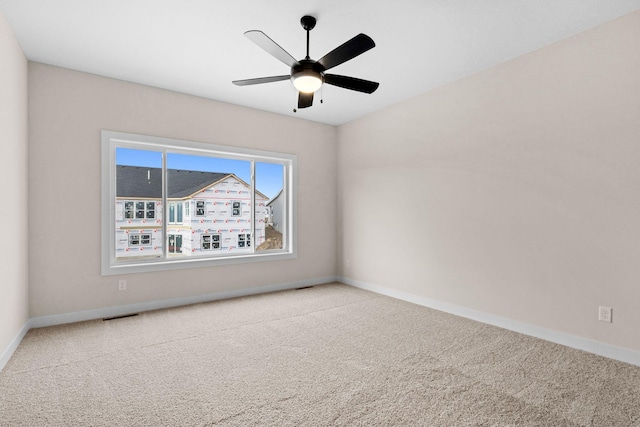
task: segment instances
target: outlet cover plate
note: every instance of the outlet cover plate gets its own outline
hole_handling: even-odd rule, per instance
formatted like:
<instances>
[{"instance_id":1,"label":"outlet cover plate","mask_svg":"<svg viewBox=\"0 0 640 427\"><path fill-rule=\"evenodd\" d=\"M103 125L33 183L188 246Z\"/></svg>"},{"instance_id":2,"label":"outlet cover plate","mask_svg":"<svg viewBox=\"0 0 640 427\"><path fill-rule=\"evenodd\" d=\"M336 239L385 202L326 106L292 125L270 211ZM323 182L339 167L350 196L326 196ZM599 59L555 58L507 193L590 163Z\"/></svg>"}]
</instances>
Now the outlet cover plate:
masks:
<instances>
[{"instance_id":1,"label":"outlet cover plate","mask_svg":"<svg viewBox=\"0 0 640 427\"><path fill-rule=\"evenodd\" d=\"M610 307L603 306L599 306L599 312L598 316L599 320L603 322L612 323L612 308Z\"/></svg>"}]
</instances>

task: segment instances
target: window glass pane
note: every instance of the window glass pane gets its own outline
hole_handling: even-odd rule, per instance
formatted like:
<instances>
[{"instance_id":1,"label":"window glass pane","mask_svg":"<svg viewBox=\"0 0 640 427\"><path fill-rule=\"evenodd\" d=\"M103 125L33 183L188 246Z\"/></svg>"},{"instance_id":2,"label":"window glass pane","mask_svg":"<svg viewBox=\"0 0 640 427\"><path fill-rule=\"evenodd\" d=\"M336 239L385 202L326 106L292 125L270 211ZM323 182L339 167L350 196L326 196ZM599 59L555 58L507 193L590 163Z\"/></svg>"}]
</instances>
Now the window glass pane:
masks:
<instances>
[{"instance_id":1,"label":"window glass pane","mask_svg":"<svg viewBox=\"0 0 640 427\"><path fill-rule=\"evenodd\" d=\"M176 215L176 222L181 223L183 222L183 204L180 202L179 201L176 205L177 212Z\"/></svg>"},{"instance_id":2,"label":"window glass pane","mask_svg":"<svg viewBox=\"0 0 640 427\"><path fill-rule=\"evenodd\" d=\"M174 223L175 221L175 204L174 202L170 202L168 203L169 207L169 223Z\"/></svg>"},{"instance_id":3,"label":"window glass pane","mask_svg":"<svg viewBox=\"0 0 640 427\"><path fill-rule=\"evenodd\" d=\"M161 257L163 253L162 213L162 153L158 151L140 150L118 147L116 151L116 160L115 177L116 183L115 206L115 258L119 261L136 260Z\"/></svg>"},{"instance_id":4,"label":"window glass pane","mask_svg":"<svg viewBox=\"0 0 640 427\"><path fill-rule=\"evenodd\" d=\"M256 188L256 202L255 217L258 224L265 224L260 229L256 228L256 233L255 240L258 251L278 249L283 249L285 240L283 236L286 232L286 209L285 196L283 191L284 185L284 166L280 164L257 162L255 164Z\"/></svg>"},{"instance_id":5,"label":"window glass pane","mask_svg":"<svg viewBox=\"0 0 640 427\"><path fill-rule=\"evenodd\" d=\"M175 235L173 234L169 234L168 237L168 251L170 254L176 252L176 242Z\"/></svg>"},{"instance_id":6,"label":"window glass pane","mask_svg":"<svg viewBox=\"0 0 640 427\"><path fill-rule=\"evenodd\" d=\"M214 256L238 252L252 252L251 247L245 244L239 245L239 236L252 233L251 212L251 161L196 155L187 155L179 153L167 153L167 200L170 206L175 206L175 224L170 224L167 232L179 237L183 250L175 253L182 256ZM194 217L184 215L182 203L194 200L196 208Z\"/></svg>"}]
</instances>

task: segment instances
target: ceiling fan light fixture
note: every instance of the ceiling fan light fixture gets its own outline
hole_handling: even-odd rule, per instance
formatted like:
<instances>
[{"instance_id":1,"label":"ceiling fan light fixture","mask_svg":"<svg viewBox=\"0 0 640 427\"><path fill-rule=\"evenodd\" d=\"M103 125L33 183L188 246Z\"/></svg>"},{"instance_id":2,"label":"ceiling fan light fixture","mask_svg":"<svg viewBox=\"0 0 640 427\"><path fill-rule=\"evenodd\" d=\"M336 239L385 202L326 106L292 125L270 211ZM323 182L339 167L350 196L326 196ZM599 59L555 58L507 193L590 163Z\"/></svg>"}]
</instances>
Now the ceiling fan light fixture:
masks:
<instances>
[{"instance_id":1,"label":"ceiling fan light fixture","mask_svg":"<svg viewBox=\"0 0 640 427\"><path fill-rule=\"evenodd\" d=\"M322 85L322 80L321 76L311 70L307 70L296 73L292 76L292 80L293 84L298 91L305 93L312 93L318 90Z\"/></svg>"}]
</instances>

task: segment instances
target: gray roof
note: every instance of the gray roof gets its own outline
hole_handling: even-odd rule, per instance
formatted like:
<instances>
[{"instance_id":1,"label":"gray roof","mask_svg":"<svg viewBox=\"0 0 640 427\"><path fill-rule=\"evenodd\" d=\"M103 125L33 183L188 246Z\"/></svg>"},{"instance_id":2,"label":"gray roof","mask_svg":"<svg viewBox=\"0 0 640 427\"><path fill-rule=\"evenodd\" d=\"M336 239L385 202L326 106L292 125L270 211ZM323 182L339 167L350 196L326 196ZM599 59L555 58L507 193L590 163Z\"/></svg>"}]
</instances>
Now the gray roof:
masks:
<instances>
[{"instance_id":1,"label":"gray roof","mask_svg":"<svg viewBox=\"0 0 640 427\"><path fill-rule=\"evenodd\" d=\"M162 169L158 168L116 165L116 197L127 198L148 198L160 199L162 195ZM227 173L205 172L167 169L168 184L168 191L167 198L184 198L206 188L232 174Z\"/></svg>"}]
</instances>

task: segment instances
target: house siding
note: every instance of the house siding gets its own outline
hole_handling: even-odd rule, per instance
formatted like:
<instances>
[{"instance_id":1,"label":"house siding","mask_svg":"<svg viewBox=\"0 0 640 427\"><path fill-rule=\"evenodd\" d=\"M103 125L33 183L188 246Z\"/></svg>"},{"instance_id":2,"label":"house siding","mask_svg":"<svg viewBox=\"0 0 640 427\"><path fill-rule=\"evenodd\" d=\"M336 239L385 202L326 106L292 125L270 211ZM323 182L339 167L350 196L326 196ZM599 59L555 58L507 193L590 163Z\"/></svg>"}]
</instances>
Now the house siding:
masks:
<instances>
[{"instance_id":1,"label":"house siding","mask_svg":"<svg viewBox=\"0 0 640 427\"><path fill-rule=\"evenodd\" d=\"M173 219L167 218L167 236L181 236L181 250L177 253L175 243L168 248L169 256L183 256L214 255L218 253L251 253L253 245L259 246L265 239L265 220L267 198L258 192L255 193L255 234L252 235L251 212L251 198L249 185L231 175L185 199L167 199L168 204L176 206ZM160 258L163 254L166 247L162 232L165 211L160 200L150 199L119 198L116 202L116 260ZM135 205L139 203L146 208L150 203L156 209L146 209L141 218L130 218L126 213L128 203L133 203L135 216ZM218 236L217 246L204 244L212 236ZM179 202L182 208L182 221L178 221L177 208ZM135 235L139 236L138 244L133 244L132 239ZM238 212L234 212L233 202L239 203ZM154 211L153 218L149 218L150 210ZM198 216L198 209L202 209L202 214ZM143 239L144 235L150 238Z\"/></svg>"}]
</instances>

